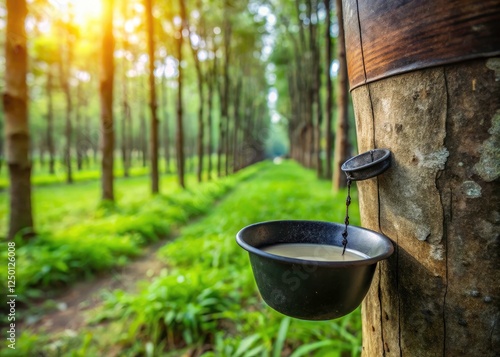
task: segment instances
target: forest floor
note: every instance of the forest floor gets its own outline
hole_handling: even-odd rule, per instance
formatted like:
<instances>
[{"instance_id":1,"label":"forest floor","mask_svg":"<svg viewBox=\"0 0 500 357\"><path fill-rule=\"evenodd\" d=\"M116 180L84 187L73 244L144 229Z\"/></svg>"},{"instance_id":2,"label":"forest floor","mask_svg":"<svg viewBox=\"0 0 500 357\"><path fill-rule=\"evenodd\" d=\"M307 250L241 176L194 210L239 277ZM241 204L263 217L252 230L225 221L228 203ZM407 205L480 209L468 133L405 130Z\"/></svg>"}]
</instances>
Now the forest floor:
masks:
<instances>
[{"instance_id":1,"label":"forest floor","mask_svg":"<svg viewBox=\"0 0 500 357\"><path fill-rule=\"evenodd\" d=\"M184 207L190 218L179 221L156 240L148 239L146 245L140 246L140 254L131 255L120 263L101 270L91 278L73 280L63 289L45 289L38 302L25 307L24 323L18 327L17 350L0 349L0 355L5 356L154 356L174 357L185 356L209 357L228 356L304 356L313 354L325 357L360 356L360 322L359 311L334 321L310 322L286 317L267 307L258 295L247 255L233 240L238 229L255 222L278 219L306 219L343 221L345 192L332 195L329 181L317 180L314 172L302 168L290 161L280 165L264 164L252 169L253 173L235 181L228 190L215 186L192 187L191 192L173 191L166 197L154 197L134 202L134 198L147 196L147 189L138 178L121 182L120 199L121 205L110 213L94 217L88 202L80 202L92 195L82 195L83 182L70 207L78 219L58 206L59 197L54 194L55 188L45 188L37 193L46 195L52 210L40 208L45 217L39 221L47 227L58 218L58 226L71 227L84 216L101 223L74 231L53 242L65 246L70 238L86 259L89 251L99 260L116 258L98 254L108 244L103 239L103 231L119 232L109 237L109 241L126 245L130 226L140 230L145 238L148 233L144 226L158 226L173 209ZM357 205L352 206L352 222L355 226L359 222ZM38 246L33 247L37 257L49 238L45 238ZM72 189L68 188L60 202L67 201ZM41 261L37 268L52 262L52 254L47 261ZM90 240L92 249L88 251L85 245ZM207 195L215 189L220 195ZM97 188L88 188L89 193ZM66 265L71 267L71 258Z\"/></svg>"},{"instance_id":2,"label":"forest floor","mask_svg":"<svg viewBox=\"0 0 500 357\"><path fill-rule=\"evenodd\" d=\"M118 289L131 294L139 291L138 283L152 280L167 266L166 262L159 257L157 253L164 245L176 239L180 234L181 226L177 226L171 233L152 244L143 248L141 255L123 266L112 267L109 271L102 272L86 280L77 282L63 289L57 289L51 293L49 299L42 298L28 306L26 316L20 326L22 330L27 327L35 333L42 333L54 336L64 332L71 334L89 325L89 321L92 317L92 312L99 309L104 301L103 295ZM197 216L192 218L182 226L186 226L194 223L204 216ZM214 202L212 207L216 207L223 197Z\"/></svg>"},{"instance_id":3,"label":"forest floor","mask_svg":"<svg viewBox=\"0 0 500 357\"><path fill-rule=\"evenodd\" d=\"M119 289L131 293L137 291L137 282L151 279L159 274L166 264L157 257L157 251L171 239L175 239L175 235L170 238L162 240L146 248L140 257L123 267L114 268L109 272L101 274L83 282L79 282L58 293L58 296L51 300L51 309L47 309L47 301L35 304L30 310L36 311L37 315L27 319L21 328L26 327L33 328L34 332L43 332L51 335L63 332L76 332L88 323L87 318L93 310L99 307L103 301L103 292Z\"/></svg>"},{"instance_id":4,"label":"forest floor","mask_svg":"<svg viewBox=\"0 0 500 357\"><path fill-rule=\"evenodd\" d=\"M18 248L18 262L31 262L19 266L23 268L32 267L28 273L19 271L19 282L23 282L46 269L46 274L71 272L77 260L90 269L95 269L95 261L115 260L108 267L89 274L76 273L62 284L58 281L53 285L35 287L40 292L23 301L19 307L18 331L55 336L65 333L75 333L89 324L94 311L100 307L105 295L118 289L128 293L138 292L137 282L151 280L160 273L166 265L156 254L160 248L177 237L182 227L193 223L203 216L207 209L216 205L239 179L245 179L245 174L238 179L226 178L197 185L194 177L188 176L189 190L181 192L172 174L162 177L163 194L154 198L148 192L147 177L133 177L117 180L116 193L119 203L110 210L96 205L99 195L99 182L95 180L77 182L72 185L35 185L34 190L34 207L37 229L44 237L50 232L60 232L62 239L54 244L57 250L45 246L46 240L41 241L30 248L34 256L20 252L27 247ZM86 225L97 222L107 230L116 230L111 226L129 225L129 236L118 234L111 238L130 245L130 233L135 236L135 242L131 251L125 253L127 257L113 254L88 260L90 255L98 254L103 247L108 232L96 227L97 237L93 237ZM0 227L6 218L7 196L0 192ZM92 246L90 250L82 250L82 257L73 256L85 244ZM151 210L157 203L162 211L162 215L156 214ZM64 259L61 270L55 270L60 258ZM166 202L175 208L169 211L164 208ZM71 234L67 231L76 227L81 227ZM169 227L162 234L161 225ZM69 246L75 249L65 250ZM155 237L150 236L152 231Z\"/></svg>"}]
</instances>

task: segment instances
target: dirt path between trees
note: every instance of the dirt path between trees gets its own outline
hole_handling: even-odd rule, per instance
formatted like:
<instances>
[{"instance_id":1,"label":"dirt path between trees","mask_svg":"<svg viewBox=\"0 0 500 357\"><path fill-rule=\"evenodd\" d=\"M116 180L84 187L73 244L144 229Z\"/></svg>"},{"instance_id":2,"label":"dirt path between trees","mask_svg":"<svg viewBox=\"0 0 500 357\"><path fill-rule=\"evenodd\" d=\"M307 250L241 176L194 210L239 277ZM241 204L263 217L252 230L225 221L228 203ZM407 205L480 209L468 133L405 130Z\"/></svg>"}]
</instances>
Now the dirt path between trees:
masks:
<instances>
[{"instance_id":1,"label":"dirt path between trees","mask_svg":"<svg viewBox=\"0 0 500 357\"><path fill-rule=\"evenodd\" d=\"M129 292L134 292L137 286L137 282L150 279L159 274L166 264L157 258L156 252L164 245L172 241L172 237L160 241L146 248L140 257L130 262L126 266L119 268L113 268L110 272L94 277L91 281L80 282L67 288L67 291L61 292L56 298L52 299L56 308L46 312L38 319L35 315L26 319L20 328L24 329L28 328L40 332L44 332L52 335L68 330L77 331L87 324L87 317L90 311L96 308L103 302L102 295L103 291L111 291L119 289ZM33 311L40 310L46 310L44 303L40 303L31 308Z\"/></svg>"}]
</instances>

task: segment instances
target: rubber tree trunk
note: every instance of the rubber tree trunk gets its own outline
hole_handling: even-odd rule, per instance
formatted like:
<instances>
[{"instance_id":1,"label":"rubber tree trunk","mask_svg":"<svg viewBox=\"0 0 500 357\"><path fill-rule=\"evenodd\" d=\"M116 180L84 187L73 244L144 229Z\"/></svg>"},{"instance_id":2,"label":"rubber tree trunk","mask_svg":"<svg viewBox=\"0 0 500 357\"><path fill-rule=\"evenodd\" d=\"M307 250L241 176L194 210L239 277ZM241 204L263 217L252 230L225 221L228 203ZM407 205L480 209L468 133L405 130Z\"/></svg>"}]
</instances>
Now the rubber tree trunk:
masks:
<instances>
[{"instance_id":1,"label":"rubber tree trunk","mask_svg":"<svg viewBox=\"0 0 500 357\"><path fill-rule=\"evenodd\" d=\"M179 184L182 188L186 188L185 179L185 163L184 142L183 111L183 69L181 65L183 57L182 49L183 39L183 35L182 31L186 28L186 9L185 0L180 0L182 26L179 30L179 37L177 40L177 48L179 65L178 68L178 81L177 104L177 110L176 123L177 121L176 141L177 171Z\"/></svg>"},{"instance_id":2,"label":"rubber tree trunk","mask_svg":"<svg viewBox=\"0 0 500 357\"><path fill-rule=\"evenodd\" d=\"M66 182L70 184L73 183L72 160L71 155L71 151L73 131L72 118L73 108L72 93L70 83L70 69L72 61L72 47L69 30L65 28L64 33L66 37L66 45L67 55L65 59L63 54L64 50L61 45L60 50L59 66L61 86L63 90L66 104L65 109L65 131L64 163L66 166Z\"/></svg>"},{"instance_id":3,"label":"rubber tree trunk","mask_svg":"<svg viewBox=\"0 0 500 357\"><path fill-rule=\"evenodd\" d=\"M55 153L53 133L54 112L53 107L53 73L52 64L49 64L47 75L47 84L46 88L47 94L47 124L46 135L47 147L49 154L49 174L55 174Z\"/></svg>"},{"instance_id":4,"label":"rubber tree trunk","mask_svg":"<svg viewBox=\"0 0 500 357\"><path fill-rule=\"evenodd\" d=\"M122 63L122 75L121 79L122 91L122 107L121 130L121 145L123 169L123 173L124 177L129 177L130 173L131 160L131 142L129 133L131 132L131 117L130 106L128 98L128 84L127 75L129 58L128 60L126 56L123 56ZM129 48L126 27L126 21L123 21L123 25L121 30L122 36L122 47L125 54L129 53ZM124 20L128 20L128 3L123 0L121 7L121 15Z\"/></svg>"},{"instance_id":5,"label":"rubber tree trunk","mask_svg":"<svg viewBox=\"0 0 500 357\"><path fill-rule=\"evenodd\" d=\"M147 35L149 64L149 105L151 116L150 141L151 176L151 186L152 194L156 194L159 193L159 175L158 158L159 144L158 133L159 121L157 117L157 109L156 88L154 72L155 70L155 52L154 29L153 6L153 0L145 0L145 4L147 24Z\"/></svg>"},{"instance_id":6,"label":"rubber tree trunk","mask_svg":"<svg viewBox=\"0 0 500 357\"><path fill-rule=\"evenodd\" d=\"M82 108L84 108L83 102L82 85L83 85L81 81L78 81L76 92L77 90L76 97L75 120L75 149L77 157L77 170L81 172L83 165L83 154L84 150L83 146L82 127L81 118L82 120Z\"/></svg>"},{"instance_id":7,"label":"rubber tree trunk","mask_svg":"<svg viewBox=\"0 0 500 357\"><path fill-rule=\"evenodd\" d=\"M229 142L230 135L229 131L230 121L229 115L230 97L230 62L232 58L231 55L231 49L232 25L228 17L225 17L224 24L224 53L223 76L223 93L224 99L222 102L221 129L223 125L225 130L221 130L220 140L220 144L223 148L222 151L224 155L224 173L227 177L229 173ZM226 13L228 8L228 4L227 0L224 4L224 12Z\"/></svg>"},{"instance_id":8,"label":"rubber tree trunk","mask_svg":"<svg viewBox=\"0 0 500 357\"><path fill-rule=\"evenodd\" d=\"M170 128L168 108L168 100L167 85L167 81L165 73L163 73L161 84L161 93L163 113L163 138L165 165L166 168L165 171L168 175L171 172L170 167L170 161L171 157L170 150ZM166 60L164 65L166 67Z\"/></svg>"},{"instance_id":9,"label":"rubber tree trunk","mask_svg":"<svg viewBox=\"0 0 500 357\"><path fill-rule=\"evenodd\" d=\"M209 76L207 80L208 87L207 122L208 141L207 146L207 154L208 165L207 169L208 173L207 179L211 181L212 175L212 163L213 141L213 107L214 87L216 87L216 67L215 62L211 67L208 72Z\"/></svg>"},{"instance_id":10,"label":"rubber tree trunk","mask_svg":"<svg viewBox=\"0 0 500 357\"><path fill-rule=\"evenodd\" d=\"M100 85L101 121L101 136L102 158L101 166L102 172L101 184L102 188L102 199L114 201L114 178L113 174L114 158L114 134L113 111L113 97L114 65L113 54L114 48L113 25L113 0L104 1L103 18L103 32L102 45Z\"/></svg>"},{"instance_id":11,"label":"rubber tree trunk","mask_svg":"<svg viewBox=\"0 0 500 357\"><path fill-rule=\"evenodd\" d=\"M27 70L27 45L25 27L25 21L27 13L26 2L22 0L7 0L7 18L5 46L5 91L3 95L3 105L5 116L6 159L8 167L10 184L9 189L9 197L10 201L9 210L10 214L7 238L12 240L19 231L33 227L31 196L31 161L29 155L30 135L28 121L28 92L26 80Z\"/></svg>"},{"instance_id":12,"label":"rubber tree trunk","mask_svg":"<svg viewBox=\"0 0 500 357\"><path fill-rule=\"evenodd\" d=\"M390 259L379 264L371 289L363 304L363 356L498 356L500 352L500 338L499 199L498 183L500 175L500 58L493 57L500 55L500 7L498 1L462 1L459 8L446 0L432 1L410 1L401 6L396 3L374 3L367 0L344 0L349 75L355 112L359 151L363 152L373 148L387 148L392 151L393 161L390 170L376 178L358 183L361 216L363 226L383 233L393 240L397 251Z\"/></svg>"},{"instance_id":13,"label":"rubber tree trunk","mask_svg":"<svg viewBox=\"0 0 500 357\"><path fill-rule=\"evenodd\" d=\"M337 100L338 114L335 135L334 166L333 170L332 185L334 192L342 188L346 187L346 178L344 173L341 169L342 164L349 158L350 154L349 129L349 119L348 108L349 100L346 56L343 17L342 0L336 0L336 10L339 26L339 34L337 40L337 54L339 63L338 82L338 95Z\"/></svg>"},{"instance_id":14,"label":"rubber tree trunk","mask_svg":"<svg viewBox=\"0 0 500 357\"><path fill-rule=\"evenodd\" d=\"M333 109L333 103L334 95L331 74L331 65L333 60L332 51L331 26L331 4L330 0L324 0L324 4L326 11L326 23L328 24L325 28L325 55L326 59L325 63L326 93L327 91L325 116L326 124L325 134L326 138L325 159L325 176L328 178L332 177L332 151L333 135L332 131Z\"/></svg>"}]
</instances>

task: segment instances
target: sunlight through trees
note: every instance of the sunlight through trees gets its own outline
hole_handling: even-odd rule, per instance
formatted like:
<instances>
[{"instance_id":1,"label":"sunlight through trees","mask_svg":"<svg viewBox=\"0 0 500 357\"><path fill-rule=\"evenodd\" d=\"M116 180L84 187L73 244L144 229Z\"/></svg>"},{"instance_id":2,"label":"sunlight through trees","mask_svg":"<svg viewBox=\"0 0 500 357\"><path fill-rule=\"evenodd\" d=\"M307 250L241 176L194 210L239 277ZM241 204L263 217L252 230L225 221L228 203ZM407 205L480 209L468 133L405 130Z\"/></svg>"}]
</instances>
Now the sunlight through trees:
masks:
<instances>
[{"instance_id":1,"label":"sunlight through trees","mask_svg":"<svg viewBox=\"0 0 500 357\"><path fill-rule=\"evenodd\" d=\"M319 177L332 177L335 80L336 72L331 70L335 57L338 31L336 5L329 1L297 0L291 2L244 0L208 0L163 2L151 0L38 0L27 2L26 20L16 19L26 25L27 64L24 84L27 88L26 131L26 159L33 167L33 182L73 182L99 175L101 180L103 200L115 201L113 182L117 176L129 177L149 171L152 193L160 193L160 175L176 173L180 187L186 187L186 175L195 174L198 182L229 175L268 156L289 155L307 167L315 169ZM0 187L15 186L2 168L4 160L9 163L9 149L12 145L8 116L9 106L4 104L0 128L8 150L6 154L0 149ZM0 28L8 44L15 37L5 26L9 11L0 7ZM349 126L338 125L337 134L344 152L349 152L350 133L342 134ZM8 92L8 74L19 80L19 75L9 74L10 61L1 70L5 79L4 92ZM21 227L33 226L29 219L24 219L13 228L17 233ZM348 108L348 97L341 95L338 104L338 108ZM17 199L25 208L30 207L25 189L25 195Z\"/></svg>"}]
</instances>

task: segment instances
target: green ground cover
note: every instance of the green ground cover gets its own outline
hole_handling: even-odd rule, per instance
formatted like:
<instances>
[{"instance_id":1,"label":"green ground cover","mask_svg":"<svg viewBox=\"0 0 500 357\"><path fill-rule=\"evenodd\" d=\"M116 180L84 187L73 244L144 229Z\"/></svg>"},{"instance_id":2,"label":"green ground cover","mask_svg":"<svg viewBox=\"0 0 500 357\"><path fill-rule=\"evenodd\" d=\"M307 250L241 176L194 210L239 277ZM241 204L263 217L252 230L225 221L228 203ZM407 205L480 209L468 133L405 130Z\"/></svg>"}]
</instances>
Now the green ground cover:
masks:
<instances>
[{"instance_id":1,"label":"green ground cover","mask_svg":"<svg viewBox=\"0 0 500 357\"><path fill-rule=\"evenodd\" d=\"M24 303L31 298L43 296L44 289L66 285L74 281L79 280L111 267L125 264L130 257L137 256L141 251L140 247L169 234L172 228L186 223L189 218L206 213L211 207L214 201L223 195L239 181L254 173L259 167L253 167L237 175L201 184L194 183L194 177L187 178L188 190L182 190L177 184L174 176L166 176L162 178L161 187L163 194L152 197L149 191L149 180L145 176L116 180L116 205L99 203L100 190L98 181L35 188L33 197L34 213L37 237L27 243L17 240L16 259L18 264L16 271L16 292ZM7 206L7 195L3 192L0 197L2 231L6 232ZM0 287L4 288L7 280L5 270L0 270ZM3 250L1 258L6 261L7 250Z\"/></svg>"},{"instance_id":2,"label":"green ground cover","mask_svg":"<svg viewBox=\"0 0 500 357\"><path fill-rule=\"evenodd\" d=\"M32 162L32 185L37 186L44 186L62 184L66 184L66 166L60 159L56 159L54 167L54 174L50 174L47 161L42 165L38 160ZM72 167L72 174L73 182L76 183L99 180L101 176L101 169L100 162L92 160L89 164L85 164L81 170L77 170L76 160L73 160ZM149 167L143 165L141 160L134 159L129 172L129 177L147 176L150 172ZM0 194L8 189L9 184L8 171L5 163L1 163L0 178ZM194 172L198 162L197 158L189 157L185 161L186 172ZM124 175L124 171L122 161L118 159L115 162L114 176L121 179ZM159 160L159 171L164 174L167 170L165 160ZM171 160L169 173L175 176L175 160ZM204 160L204 171L206 177L209 156L205 155ZM216 163L217 156L212 154L212 162ZM216 173L213 169L212 175L215 177ZM222 160L225 160L223 155Z\"/></svg>"},{"instance_id":3,"label":"green ground cover","mask_svg":"<svg viewBox=\"0 0 500 357\"><path fill-rule=\"evenodd\" d=\"M280 165L264 163L243 171L242 176L253 174L250 179L233 181L234 190L219 205L197 211L209 213L198 221L183 228L179 237L161 249L157 255L168 264L160 276L150 281L144 281L139 292L132 294L117 290L106 295L105 305L93 318L93 325L75 335L51 336L30 334L27 330L18 338L18 345L26 355L69 356L166 356L201 355L205 357L218 356L293 356L328 356L335 357L356 356L360 354L361 324L358 310L343 318L331 321L311 322L285 317L266 306L258 296L247 255L235 242L235 233L246 225L260 221L279 219L312 219L343 222L345 210L345 191L332 195L330 182L317 180L314 173L292 162L285 162ZM154 222L174 206L171 200L183 197L181 193L168 197L148 198L134 208L132 203L111 213L105 211L100 224L92 223L91 227L81 227L80 235L105 230L110 221L114 222L115 231L128 232L127 223L138 214L126 215L130 212L142 212L143 219ZM350 211L352 224L359 225L357 199L355 190ZM149 233L141 233L142 239L151 240L158 233L154 229ZM117 241L110 238L110 246ZM121 200L127 202L125 193Z\"/></svg>"}]
</instances>

